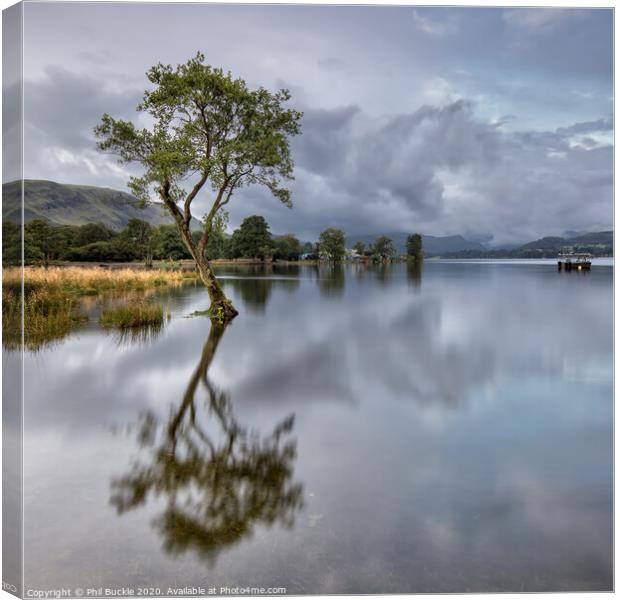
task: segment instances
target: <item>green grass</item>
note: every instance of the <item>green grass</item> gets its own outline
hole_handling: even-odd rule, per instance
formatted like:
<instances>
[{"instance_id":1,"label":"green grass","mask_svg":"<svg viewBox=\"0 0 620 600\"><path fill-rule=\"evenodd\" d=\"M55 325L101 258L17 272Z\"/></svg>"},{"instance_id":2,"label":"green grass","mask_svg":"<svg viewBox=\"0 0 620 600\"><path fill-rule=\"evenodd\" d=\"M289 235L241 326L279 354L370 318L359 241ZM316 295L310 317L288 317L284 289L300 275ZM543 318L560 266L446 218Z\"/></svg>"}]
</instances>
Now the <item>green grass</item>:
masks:
<instances>
[{"instance_id":1,"label":"green grass","mask_svg":"<svg viewBox=\"0 0 620 600\"><path fill-rule=\"evenodd\" d=\"M36 350L46 343L59 340L66 336L72 328L87 319L80 313L78 304L76 300L59 293L50 293L40 290L30 290L25 297L24 306L23 330L25 347L31 350ZM21 345L22 335L22 309L21 294L11 289L3 289L3 309L2 313L3 329L3 345L9 349L16 349Z\"/></svg>"},{"instance_id":2,"label":"green grass","mask_svg":"<svg viewBox=\"0 0 620 600\"><path fill-rule=\"evenodd\" d=\"M123 329L150 326L160 327L163 323L164 319L163 308L159 305L150 304L142 302L137 302L103 311L100 318L100 324L104 327L115 327Z\"/></svg>"}]
</instances>

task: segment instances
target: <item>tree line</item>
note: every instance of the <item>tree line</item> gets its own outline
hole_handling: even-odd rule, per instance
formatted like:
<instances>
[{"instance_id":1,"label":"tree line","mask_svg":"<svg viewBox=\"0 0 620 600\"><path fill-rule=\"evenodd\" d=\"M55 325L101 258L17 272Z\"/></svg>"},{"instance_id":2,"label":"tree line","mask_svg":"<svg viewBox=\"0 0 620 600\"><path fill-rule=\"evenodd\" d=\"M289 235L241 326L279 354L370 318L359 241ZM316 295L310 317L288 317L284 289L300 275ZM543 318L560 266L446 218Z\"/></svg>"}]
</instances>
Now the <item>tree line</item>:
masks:
<instances>
[{"instance_id":1,"label":"tree line","mask_svg":"<svg viewBox=\"0 0 620 600\"><path fill-rule=\"evenodd\" d=\"M91 262L118 262L143 261L149 267L153 260L170 260L175 261L192 258L176 224L152 226L147 222L134 217L120 233L98 223L79 225L55 225L44 219L34 219L24 225L24 259L26 263L48 265L56 261ZM302 242L293 234L273 235L265 218L259 215L248 216L230 236L226 232L228 218L225 212L213 224L212 233L204 251L207 260L228 259L282 260L317 259L336 261L343 260L347 254L344 230L329 228L320 233L317 243ZM7 220L3 224L3 264L18 264L21 260L21 234L19 224ZM396 255L393 240L385 236L379 236L373 244L355 243L353 250L357 256L373 260L392 260ZM411 258L422 258L422 242L420 234L411 234L407 240L407 255ZM199 229L189 234L196 240L203 234Z\"/></svg>"}]
</instances>

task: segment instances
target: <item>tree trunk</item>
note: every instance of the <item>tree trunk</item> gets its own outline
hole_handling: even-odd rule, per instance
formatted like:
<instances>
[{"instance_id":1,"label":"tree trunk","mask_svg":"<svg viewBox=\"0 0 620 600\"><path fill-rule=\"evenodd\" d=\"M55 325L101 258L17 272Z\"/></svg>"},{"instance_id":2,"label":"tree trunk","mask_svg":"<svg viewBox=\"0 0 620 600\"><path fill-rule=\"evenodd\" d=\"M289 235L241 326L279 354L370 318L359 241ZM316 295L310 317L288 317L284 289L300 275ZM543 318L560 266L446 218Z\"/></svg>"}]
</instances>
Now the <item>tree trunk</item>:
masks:
<instances>
[{"instance_id":1,"label":"tree trunk","mask_svg":"<svg viewBox=\"0 0 620 600\"><path fill-rule=\"evenodd\" d=\"M195 243L188 228L183 227L179 222L179 228L184 242L195 262L201 278L208 292L211 303L209 311L212 320L222 324L229 323L238 313L231 301L227 298L215 276L202 248L198 247Z\"/></svg>"},{"instance_id":2,"label":"tree trunk","mask_svg":"<svg viewBox=\"0 0 620 600\"><path fill-rule=\"evenodd\" d=\"M215 276L211 267L205 256L197 253L194 257L199 273L203 282L207 289L211 303L210 311L212 320L222 323L229 323L238 313L231 301L227 298Z\"/></svg>"},{"instance_id":3,"label":"tree trunk","mask_svg":"<svg viewBox=\"0 0 620 600\"><path fill-rule=\"evenodd\" d=\"M152 269L153 265L153 262L152 251L149 247L146 252L145 261L145 267L148 269Z\"/></svg>"}]
</instances>

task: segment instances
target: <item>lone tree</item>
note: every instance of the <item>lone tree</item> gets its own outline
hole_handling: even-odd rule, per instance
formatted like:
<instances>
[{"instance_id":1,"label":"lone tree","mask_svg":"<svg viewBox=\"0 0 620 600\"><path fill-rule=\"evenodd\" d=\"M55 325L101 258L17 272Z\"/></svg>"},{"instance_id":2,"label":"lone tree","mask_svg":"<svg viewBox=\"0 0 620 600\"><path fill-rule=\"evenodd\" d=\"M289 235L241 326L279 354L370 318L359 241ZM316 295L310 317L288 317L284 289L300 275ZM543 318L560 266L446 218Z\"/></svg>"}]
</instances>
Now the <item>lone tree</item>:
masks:
<instances>
[{"instance_id":1,"label":"lone tree","mask_svg":"<svg viewBox=\"0 0 620 600\"><path fill-rule=\"evenodd\" d=\"M322 231L319 237L319 251L321 256L333 261L338 261L342 259L346 252L345 245L345 235L343 231L335 228L329 228L323 231Z\"/></svg>"},{"instance_id":2,"label":"lone tree","mask_svg":"<svg viewBox=\"0 0 620 600\"><path fill-rule=\"evenodd\" d=\"M365 243L361 241L357 241L353 246L353 250L355 250L358 254L363 255L366 249Z\"/></svg>"},{"instance_id":3,"label":"lone tree","mask_svg":"<svg viewBox=\"0 0 620 600\"><path fill-rule=\"evenodd\" d=\"M408 236L406 244L406 248L408 257L416 259L420 259L423 257L422 246L422 239L421 235L416 233Z\"/></svg>"},{"instance_id":4,"label":"lone tree","mask_svg":"<svg viewBox=\"0 0 620 600\"><path fill-rule=\"evenodd\" d=\"M265 259L265 250L271 246L272 242L272 237L267 223L263 216L254 215L244 219L239 228L233 232L231 241L234 257Z\"/></svg>"},{"instance_id":5,"label":"lone tree","mask_svg":"<svg viewBox=\"0 0 620 600\"><path fill-rule=\"evenodd\" d=\"M395 251L392 239L385 236L381 236L376 239L373 249L374 253L380 257L383 260L391 259L394 255Z\"/></svg>"},{"instance_id":6,"label":"lone tree","mask_svg":"<svg viewBox=\"0 0 620 600\"><path fill-rule=\"evenodd\" d=\"M132 244L135 248L141 259L143 259L147 268L152 268L153 252L153 243L154 239L153 230L149 223L133 217L129 221L123 234Z\"/></svg>"},{"instance_id":7,"label":"lone tree","mask_svg":"<svg viewBox=\"0 0 620 600\"><path fill-rule=\"evenodd\" d=\"M206 64L204 55L198 52L195 57L175 67L158 63L147 72L147 78L155 87L146 91L137 110L148 115L153 127L140 129L131 122L118 120L105 113L95 131L99 149L117 154L121 163L138 163L144 170L142 177L130 177L129 188L144 203L148 203L153 188L174 219L183 240L196 264L211 301L211 317L227 323L238 314L217 280L205 253L218 213L231 199L236 189L255 184L265 186L278 200L292 207L290 191L281 185L283 180L293 179L293 163L290 153L289 138L300 133L301 112L284 106L291 96L285 89L272 93L262 87L254 90L249 89L243 80ZM191 236L192 204L203 189L210 192L210 208L203 218L201 236L197 241ZM183 186L188 180L191 187L188 192Z\"/></svg>"}]
</instances>

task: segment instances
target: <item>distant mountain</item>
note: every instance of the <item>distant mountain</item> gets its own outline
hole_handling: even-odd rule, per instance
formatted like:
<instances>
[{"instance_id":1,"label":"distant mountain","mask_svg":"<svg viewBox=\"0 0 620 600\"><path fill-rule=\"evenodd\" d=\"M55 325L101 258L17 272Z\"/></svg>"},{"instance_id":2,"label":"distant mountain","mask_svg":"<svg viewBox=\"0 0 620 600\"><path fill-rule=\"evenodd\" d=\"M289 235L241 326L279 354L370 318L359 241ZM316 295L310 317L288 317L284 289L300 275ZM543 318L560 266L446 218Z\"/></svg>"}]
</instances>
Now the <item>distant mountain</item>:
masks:
<instances>
[{"instance_id":1,"label":"distant mountain","mask_svg":"<svg viewBox=\"0 0 620 600\"><path fill-rule=\"evenodd\" d=\"M602 232L584 233L574 237L545 237L528 243L521 246L522 250L535 249L547 250L545 249L561 250L568 247L572 247L576 249L588 246L613 246L613 231L604 231Z\"/></svg>"},{"instance_id":2,"label":"distant mountain","mask_svg":"<svg viewBox=\"0 0 620 600\"><path fill-rule=\"evenodd\" d=\"M566 244L566 239L562 237L556 237L548 236L522 245L520 248L525 250L530 249L556 249Z\"/></svg>"},{"instance_id":3,"label":"distant mountain","mask_svg":"<svg viewBox=\"0 0 620 600\"><path fill-rule=\"evenodd\" d=\"M461 250L483 250L484 246L480 243L467 240L460 235L444 236L439 237L427 235L422 235L423 246L424 250L427 255L438 255L447 252Z\"/></svg>"},{"instance_id":4,"label":"distant mountain","mask_svg":"<svg viewBox=\"0 0 620 600\"><path fill-rule=\"evenodd\" d=\"M613 245L613 231L602 231L604 232L584 233L566 240L571 244L590 244Z\"/></svg>"},{"instance_id":5,"label":"distant mountain","mask_svg":"<svg viewBox=\"0 0 620 600\"><path fill-rule=\"evenodd\" d=\"M454 252L466 250L484 250L484 246L478 242L474 242L467 240L460 235L444 236L433 236L423 234L422 237L423 248L427 256L438 255L447 252ZM404 254L406 251L406 241L409 233L399 232L392 232L383 234L355 236L348 236L346 239L346 245L350 248L357 242L361 241L367 246L373 244L379 235L384 235L393 240L397 254Z\"/></svg>"},{"instance_id":6,"label":"distant mountain","mask_svg":"<svg viewBox=\"0 0 620 600\"><path fill-rule=\"evenodd\" d=\"M82 225L88 223L101 223L114 230L119 231L125 227L130 219L136 218L146 221L154 226L172 223L172 218L162 205L154 204L141 208L138 200L130 194L113 189L90 186L61 184L44 180L24 180L24 218L26 222L40 217L59 225ZM21 181L15 181L3 184L2 205L2 215L4 220L19 221L21 212Z\"/></svg>"},{"instance_id":7,"label":"distant mountain","mask_svg":"<svg viewBox=\"0 0 620 600\"><path fill-rule=\"evenodd\" d=\"M516 248L509 249L505 248L501 249L467 250L448 252L443 255L447 258L555 258L558 253L566 251L591 253L595 256L613 256L613 230L600 232L584 233L574 237L568 237L548 236L522 245Z\"/></svg>"}]
</instances>

